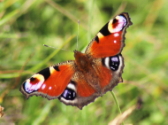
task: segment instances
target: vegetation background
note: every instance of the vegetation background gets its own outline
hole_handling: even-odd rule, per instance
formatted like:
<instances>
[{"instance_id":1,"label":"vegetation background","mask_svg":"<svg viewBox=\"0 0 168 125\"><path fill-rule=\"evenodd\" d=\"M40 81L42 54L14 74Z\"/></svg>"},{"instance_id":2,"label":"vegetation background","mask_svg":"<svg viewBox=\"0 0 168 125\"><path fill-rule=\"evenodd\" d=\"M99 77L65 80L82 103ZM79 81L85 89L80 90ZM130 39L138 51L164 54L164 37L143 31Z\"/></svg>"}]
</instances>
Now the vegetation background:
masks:
<instances>
[{"instance_id":1,"label":"vegetation background","mask_svg":"<svg viewBox=\"0 0 168 125\"><path fill-rule=\"evenodd\" d=\"M4 114L0 121L1 125L61 125L103 125L108 124L116 118L119 114L117 106L110 92L100 97L93 103L86 106L81 110L71 106L67 106L57 100L48 101L47 99L40 97L32 97L26 100L19 89L24 80L28 78L33 74L44 68L58 63L64 61L74 59L73 54L73 50L77 49L83 52L91 40L104 24L110 20L113 16L123 12L128 12L131 18L133 25L128 28L126 36L126 45L122 53L125 59L125 66L123 76L124 82L115 87L113 90L117 98L121 111L124 112L130 110L132 106L135 106L138 98L142 99L143 103L141 108L133 110L124 118L123 124L150 125L164 125L168 124L168 76L167 78L168 70L168 22L168 1L166 0L110 0L47 0L1 0L0 3L0 104L4 109ZM44 43L57 49L43 47Z\"/></svg>"}]
</instances>

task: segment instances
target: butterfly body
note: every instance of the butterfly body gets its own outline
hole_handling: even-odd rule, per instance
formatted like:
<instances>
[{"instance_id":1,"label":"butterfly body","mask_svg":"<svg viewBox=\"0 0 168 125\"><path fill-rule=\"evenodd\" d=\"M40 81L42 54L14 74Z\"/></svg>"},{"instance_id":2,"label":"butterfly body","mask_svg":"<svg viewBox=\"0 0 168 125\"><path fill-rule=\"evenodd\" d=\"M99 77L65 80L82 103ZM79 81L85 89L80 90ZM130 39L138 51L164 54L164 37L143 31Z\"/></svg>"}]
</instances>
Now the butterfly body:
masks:
<instances>
[{"instance_id":1,"label":"butterfly body","mask_svg":"<svg viewBox=\"0 0 168 125\"><path fill-rule=\"evenodd\" d=\"M131 24L130 18L127 13L122 13L109 21L99 32L96 36L91 42L86 49L85 54L78 51L74 51L75 60L60 63L54 66L51 66L35 74L30 78L25 81L21 87L21 91L27 98L33 95L39 95L45 97L49 99L53 99L58 98L62 102L68 105L76 106L81 109L86 105L94 101L98 97L111 90L120 82L122 82L122 77L121 77L123 70L124 64L124 60L121 54L121 52L124 46L124 36L126 28Z\"/></svg>"}]
</instances>

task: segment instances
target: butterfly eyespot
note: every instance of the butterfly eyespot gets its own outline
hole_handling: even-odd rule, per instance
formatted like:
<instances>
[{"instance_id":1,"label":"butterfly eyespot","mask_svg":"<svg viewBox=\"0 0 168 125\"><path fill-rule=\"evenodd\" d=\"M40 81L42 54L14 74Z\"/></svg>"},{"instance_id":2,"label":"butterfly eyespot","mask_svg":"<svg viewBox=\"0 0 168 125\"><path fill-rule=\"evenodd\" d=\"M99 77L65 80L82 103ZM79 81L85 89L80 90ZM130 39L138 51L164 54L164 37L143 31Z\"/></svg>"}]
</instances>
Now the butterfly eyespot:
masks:
<instances>
[{"instance_id":1,"label":"butterfly eyespot","mask_svg":"<svg viewBox=\"0 0 168 125\"><path fill-rule=\"evenodd\" d=\"M39 79L32 77L30 79L30 83L33 84L37 84L39 81Z\"/></svg>"},{"instance_id":2,"label":"butterfly eyespot","mask_svg":"<svg viewBox=\"0 0 168 125\"><path fill-rule=\"evenodd\" d=\"M115 18L113 21L113 24L118 22L117 18L116 20Z\"/></svg>"},{"instance_id":3,"label":"butterfly eyespot","mask_svg":"<svg viewBox=\"0 0 168 125\"><path fill-rule=\"evenodd\" d=\"M119 55L115 55L117 56L114 56L103 58L102 62L104 66L105 66L113 71L117 71L119 69L120 65L120 59Z\"/></svg>"},{"instance_id":4,"label":"butterfly eyespot","mask_svg":"<svg viewBox=\"0 0 168 125\"><path fill-rule=\"evenodd\" d=\"M108 57L110 58L109 63L110 69L114 71L118 70L120 63L120 61L119 56L111 56L113 57Z\"/></svg>"},{"instance_id":5,"label":"butterfly eyespot","mask_svg":"<svg viewBox=\"0 0 168 125\"><path fill-rule=\"evenodd\" d=\"M32 82L38 79L35 79L37 78L32 77L30 79L31 83Z\"/></svg>"},{"instance_id":6,"label":"butterfly eyespot","mask_svg":"<svg viewBox=\"0 0 168 125\"><path fill-rule=\"evenodd\" d=\"M45 79L43 75L39 74L34 74L31 78L26 80L23 84L23 88L25 92L26 91L28 93L32 93L36 91L41 87L44 82Z\"/></svg>"},{"instance_id":7,"label":"butterfly eyespot","mask_svg":"<svg viewBox=\"0 0 168 125\"><path fill-rule=\"evenodd\" d=\"M71 81L67 86L67 87L61 95L61 97L65 99L66 100L74 100L75 99L77 94L76 95L76 90L75 83Z\"/></svg>"},{"instance_id":8,"label":"butterfly eyespot","mask_svg":"<svg viewBox=\"0 0 168 125\"><path fill-rule=\"evenodd\" d=\"M23 87L24 91L26 91L28 93L32 93L36 91L36 90L30 88L30 84L26 82L24 84L23 82Z\"/></svg>"},{"instance_id":9,"label":"butterfly eyespot","mask_svg":"<svg viewBox=\"0 0 168 125\"><path fill-rule=\"evenodd\" d=\"M114 33L122 31L123 29L127 24L127 18L125 16L121 15L118 16L114 19L110 21L108 25L108 29L110 33Z\"/></svg>"},{"instance_id":10,"label":"butterfly eyespot","mask_svg":"<svg viewBox=\"0 0 168 125\"><path fill-rule=\"evenodd\" d=\"M62 94L61 97L67 100L74 100L76 97L76 92L74 90L67 88L66 88Z\"/></svg>"}]
</instances>

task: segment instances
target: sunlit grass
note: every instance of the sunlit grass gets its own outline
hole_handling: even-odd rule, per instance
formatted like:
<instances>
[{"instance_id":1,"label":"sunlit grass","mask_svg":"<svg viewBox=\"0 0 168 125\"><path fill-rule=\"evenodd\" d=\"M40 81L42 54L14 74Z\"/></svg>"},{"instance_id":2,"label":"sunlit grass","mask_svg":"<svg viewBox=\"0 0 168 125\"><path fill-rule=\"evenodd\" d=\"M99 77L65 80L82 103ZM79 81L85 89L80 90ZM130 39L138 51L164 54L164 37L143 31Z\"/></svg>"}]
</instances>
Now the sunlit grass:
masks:
<instances>
[{"instance_id":1,"label":"sunlit grass","mask_svg":"<svg viewBox=\"0 0 168 125\"><path fill-rule=\"evenodd\" d=\"M168 84L167 74L168 64L167 60L168 54L167 50L168 42L167 34L168 24L167 8L168 2L165 0L145 1L134 1L132 0L123 2L119 1L110 1L106 0L102 1L61 1L41 0L37 1L33 0L5 0L0 2L0 105L4 107L4 116L0 119L0 124L19 124L17 125L32 124L36 125L45 124L53 125L72 124L84 124L82 125L93 124L100 125L109 123L120 114L114 99L109 92L99 98L94 102L88 105L81 110L71 106L67 106L56 100L49 101L41 97L32 97L26 100L19 90L21 83L33 74L44 68L66 60L73 60L73 50L77 49L83 52L88 44L102 26L113 16L122 12L128 12L131 18L133 25L128 28L126 36L126 45L122 51L125 61L125 66L123 76L124 82L115 87L113 90L117 98L122 113L135 105L139 97L144 101L141 109L135 110L124 120L123 124L137 124L141 125L158 124L164 124L168 123L166 118L168 110L167 104ZM46 47L42 44L46 44L57 49ZM78 49L77 46L77 36L78 38Z\"/></svg>"}]
</instances>

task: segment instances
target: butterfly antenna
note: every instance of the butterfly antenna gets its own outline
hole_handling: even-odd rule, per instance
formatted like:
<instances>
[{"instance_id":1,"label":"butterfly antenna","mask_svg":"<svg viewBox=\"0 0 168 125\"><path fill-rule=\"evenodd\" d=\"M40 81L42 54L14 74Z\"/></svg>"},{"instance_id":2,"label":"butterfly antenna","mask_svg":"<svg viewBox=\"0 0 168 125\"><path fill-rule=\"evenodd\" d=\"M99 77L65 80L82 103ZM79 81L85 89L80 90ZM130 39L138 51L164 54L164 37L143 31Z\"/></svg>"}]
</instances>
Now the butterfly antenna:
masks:
<instances>
[{"instance_id":1,"label":"butterfly antenna","mask_svg":"<svg viewBox=\"0 0 168 125\"><path fill-rule=\"evenodd\" d=\"M59 49L45 44L43 44L43 46L55 49ZM60 50L68 51L70 50L62 49Z\"/></svg>"},{"instance_id":2,"label":"butterfly antenna","mask_svg":"<svg viewBox=\"0 0 168 125\"><path fill-rule=\"evenodd\" d=\"M79 30L80 20L78 20L78 26L77 39L77 51L79 49L78 46L79 34Z\"/></svg>"},{"instance_id":3,"label":"butterfly antenna","mask_svg":"<svg viewBox=\"0 0 168 125\"><path fill-rule=\"evenodd\" d=\"M43 44L43 46L55 49L57 49L53 47L45 44Z\"/></svg>"}]
</instances>

